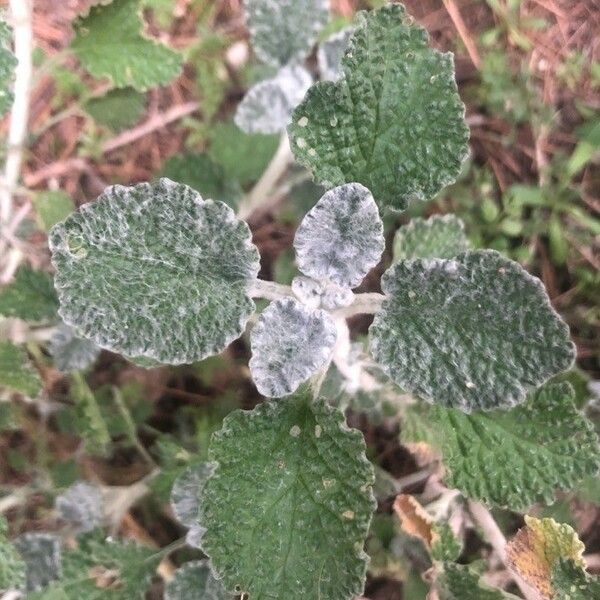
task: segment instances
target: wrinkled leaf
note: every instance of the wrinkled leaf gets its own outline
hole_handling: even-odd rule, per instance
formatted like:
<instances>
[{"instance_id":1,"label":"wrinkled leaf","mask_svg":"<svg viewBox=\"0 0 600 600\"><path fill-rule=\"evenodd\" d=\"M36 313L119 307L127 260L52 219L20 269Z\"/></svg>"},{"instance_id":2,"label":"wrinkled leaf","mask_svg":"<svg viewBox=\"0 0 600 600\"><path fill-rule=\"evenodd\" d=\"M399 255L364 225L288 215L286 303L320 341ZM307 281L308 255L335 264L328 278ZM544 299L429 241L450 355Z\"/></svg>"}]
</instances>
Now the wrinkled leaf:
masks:
<instances>
[{"instance_id":1,"label":"wrinkled leaf","mask_svg":"<svg viewBox=\"0 0 600 600\"><path fill-rule=\"evenodd\" d=\"M553 600L588 600L600 598L600 578L596 576L591 576L573 561L566 559L561 559L555 565L552 572L551 586L554 592Z\"/></svg>"},{"instance_id":2,"label":"wrinkled leaf","mask_svg":"<svg viewBox=\"0 0 600 600\"><path fill-rule=\"evenodd\" d=\"M295 391L299 385L324 366L331 355L336 338L336 327L334 321L325 311L309 309L292 298L286 298L274 302L263 311L251 333L252 357L249 364L253 379L259 392L267 397L282 397Z\"/></svg>"},{"instance_id":3,"label":"wrinkled leaf","mask_svg":"<svg viewBox=\"0 0 600 600\"><path fill-rule=\"evenodd\" d=\"M100 354L100 348L92 341L77 335L73 328L63 324L57 328L50 341L49 350L56 368L62 372L67 372L84 369L93 364Z\"/></svg>"},{"instance_id":4,"label":"wrinkled leaf","mask_svg":"<svg viewBox=\"0 0 600 600\"><path fill-rule=\"evenodd\" d=\"M25 533L15 540L15 545L26 566L26 591L31 592L41 590L62 576L62 560L60 539L55 535L44 533Z\"/></svg>"},{"instance_id":5,"label":"wrinkled leaf","mask_svg":"<svg viewBox=\"0 0 600 600\"><path fill-rule=\"evenodd\" d=\"M348 46L349 41L354 31L351 26L333 34L319 45L317 56L319 71L322 80L336 81L342 74L342 59Z\"/></svg>"},{"instance_id":6,"label":"wrinkled leaf","mask_svg":"<svg viewBox=\"0 0 600 600\"><path fill-rule=\"evenodd\" d=\"M232 210L223 203L206 200L188 186L161 179L153 184L142 183L132 187L115 186L108 188L96 202L88 204L52 229L50 241L56 273L55 284L61 304L61 315L66 322L102 347L133 357L175 364L192 362L220 352L243 331L246 321L255 308L247 293L248 282L258 273L258 250L251 244L249 226L235 218Z\"/></svg>"},{"instance_id":7,"label":"wrinkled leaf","mask_svg":"<svg viewBox=\"0 0 600 600\"><path fill-rule=\"evenodd\" d=\"M300 61L308 55L317 38L318 34L329 18L329 0L246 0L245 4L247 24L250 31L253 50L262 61L273 66L282 66L295 61Z\"/></svg>"},{"instance_id":8,"label":"wrinkled leaf","mask_svg":"<svg viewBox=\"0 0 600 600\"><path fill-rule=\"evenodd\" d=\"M86 69L95 77L108 77L117 88L131 87L141 92L159 85L166 85L180 73L182 62L182 56L159 42L144 36L139 4L138 0L114 0L108 3L104 2L92 7L89 12L78 18L73 25L76 35L70 47Z\"/></svg>"},{"instance_id":9,"label":"wrinkled leaf","mask_svg":"<svg viewBox=\"0 0 600 600\"><path fill-rule=\"evenodd\" d=\"M360 184L353 183L334 188L325 194L307 214L297 230L294 242L299 270L305 274L318 280L327 279L338 285L350 288L357 286L368 272L377 264L385 247L382 222L375 202L370 192Z\"/></svg>"},{"instance_id":10,"label":"wrinkled leaf","mask_svg":"<svg viewBox=\"0 0 600 600\"><path fill-rule=\"evenodd\" d=\"M55 503L56 510L61 518L75 526L78 531L83 532L89 532L101 526L103 522L103 499L101 490L97 486L84 482L77 482L71 486L56 498Z\"/></svg>"},{"instance_id":11,"label":"wrinkled leaf","mask_svg":"<svg viewBox=\"0 0 600 600\"><path fill-rule=\"evenodd\" d=\"M234 121L240 129L249 134L272 134L282 132L290 122L293 110L301 101L312 82L312 77L304 67L298 66L288 66L281 69L273 78L259 82L249 90L242 101L238 106Z\"/></svg>"},{"instance_id":12,"label":"wrinkled leaf","mask_svg":"<svg viewBox=\"0 0 600 600\"><path fill-rule=\"evenodd\" d=\"M0 341L0 386L23 394L30 397L36 397L42 389L42 383L36 370L31 366L26 352L23 348L16 346L9 342Z\"/></svg>"},{"instance_id":13,"label":"wrinkled leaf","mask_svg":"<svg viewBox=\"0 0 600 600\"><path fill-rule=\"evenodd\" d=\"M58 301L53 286L52 276L46 272L34 270L27 266L21 266L16 272L13 282L0 289L0 315L6 317L15 317L27 321L38 322L57 318Z\"/></svg>"},{"instance_id":14,"label":"wrinkled leaf","mask_svg":"<svg viewBox=\"0 0 600 600\"><path fill-rule=\"evenodd\" d=\"M222 430L213 437L209 458L219 465L207 482L203 492L201 521L207 529L203 539L203 549L210 557L215 572L222 577L226 588L246 593L255 600L270 598L321 598L325 600L349 600L363 591L367 559L363 547L374 507L371 489L374 479L372 467L365 457L362 435L346 426L341 412L328 406L324 400L312 401L306 391L289 398L263 403L250 412L236 411L225 419Z\"/></svg>"},{"instance_id":15,"label":"wrinkled leaf","mask_svg":"<svg viewBox=\"0 0 600 600\"><path fill-rule=\"evenodd\" d=\"M125 88L111 90L101 97L93 98L87 101L84 106L85 111L98 123L115 131L120 131L137 123L141 118L144 113L146 106L146 96L132 88L127 87Z\"/></svg>"},{"instance_id":16,"label":"wrinkled leaf","mask_svg":"<svg viewBox=\"0 0 600 600\"><path fill-rule=\"evenodd\" d=\"M509 411L477 412L467 414L455 409L432 407L421 415L421 428L403 428L401 440L409 442L423 442L440 450L445 468L445 483L452 488L458 488L467 496L491 504L509 507L513 510L525 509L535 502L553 503L555 489L571 490L587 475L597 473L600 467L600 445L591 423L575 408L573 391L569 384L548 384L530 394L526 403Z\"/></svg>"},{"instance_id":17,"label":"wrinkled leaf","mask_svg":"<svg viewBox=\"0 0 600 600\"><path fill-rule=\"evenodd\" d=\"M453 258L469 249L469 243L464 232L464 223L452 214L441 216L436 214L428 219L414 218L406 225L397 230L395 235L393 249L394 262L417 258L425 259L432 258L448 259Z\"/></svg>"},{"instance_id":18,"label":"wrinkled leaf","mask_svg":"<svg viewBox=\"0 0 600 600\"><path fill-rule=\"evenodd\" d=\"M313 171L315 179L327 187L353 182L360 182L369 189L380 207L403 210L412 202L428 200L457 177L467 153L468 130L464 120L464 106L457 93L452 55L440 53L428 47L427 33L420 27L413 24L401 5L390 5L376 11L357 13L357 24L342 62L343 77L335 82L320 82L311 87L303 102L295 111L289 129L291 146L298 161Z\"/></svg>"},{"instance_id":19,"label":"wrinkled leaf","mask_svg":"<svg viewBox=\"0 0 600 600\"><path fill-rule=\"evenodd\" d=\"M568 369L573 363L575 350L566 325L552 307L541 282L527 273L521 266L496 252L488 251L467 252L447 260L416 259L395 264L382 277L382 288L387 297L370 328L371 350L375 359L394 382L404 389L430 402L467 411L478 409L489 410L517 405L524 401L528 390L537 387L553 375Z\"/></svg>"},{"instance_id":20,"label":"wrinkled leaf","mask_svg":"<svg viewBox=\"0 0 600 600\"><path fill-rule=\"evenodd\" d=\"M469 566L450 563L445 563L443 570L437 581L437 587L439 591L440 600L519 600L516 596L491 587L487 585L481 580L479 575Z\"/></svg>"},{"instance_id":21,"label":"wrinkled leaf","mask_svg":"<svg viewBox=\"0 0 600 600\"><path fill-rule=\"evenodd\" d=\"M167 585L165 591L165 600L227 600L233 596L227 593L223 587L220 581L215 579L211 572L208 560L198 560L186 563L177 570L173 578Z\"/></svg>"}]
</instances>

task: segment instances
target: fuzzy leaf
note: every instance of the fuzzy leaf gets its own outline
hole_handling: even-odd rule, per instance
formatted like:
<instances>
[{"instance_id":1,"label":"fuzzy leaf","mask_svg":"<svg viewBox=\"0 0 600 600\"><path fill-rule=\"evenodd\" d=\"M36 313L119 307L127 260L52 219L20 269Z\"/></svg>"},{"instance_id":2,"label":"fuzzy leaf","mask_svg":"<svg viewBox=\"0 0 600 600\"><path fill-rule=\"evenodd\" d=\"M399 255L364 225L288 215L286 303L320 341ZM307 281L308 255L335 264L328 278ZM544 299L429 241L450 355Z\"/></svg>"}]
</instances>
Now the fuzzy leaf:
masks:
<instances>
[{"instance_id":1,"label":"fuzzy leaf","mask_svg":"<svg viewBox=\"0 0 600 600\"><path fill-rule=\"evenodd\" d=\"M174 577L167 585L165 591L165 600L228 600L232 597L224 589L220 581L215 579L211 572L208 560L197 560L186 563L176 571Z\"/></svg>"},{"instance_id":2,"label":"fuzzy leaf","mask_svg":"<svg viewBox=\"0 0 600 600\"><path fill-rule=\"evenodd\" d=\"M213 436L209 458L217 463L216 472L208 479L203 492L200 522L207 528L202 545L218 575L223 577L225 588L247 593L254 600L273 598L320 598L324 600L349 600L363 591L367 560L363 547L375 505L371 489L374 479L373 469L365 456L362 435L346 426L341 412L328 406L324 400L312 401L306 390L292 397L262 404L250 412L236 411L224 419L223 429Z\"/></svg>"},{"instance_id":3,"label":"fuzzy leaf","mask_svg":"<svg viewBox=\"0 0 600 600\"><path fill-rule=\"evenodd\" d=\"M313 171L317 180L327 187L353 182L361 183L370 189L379 206L403 211L411 202L428 200L457 177L467 153L468 130L464 121L464 106L457 93L452 55L440 53L428 47L427 34L422 28L413 24L401 5L390 5L376 11L357 13L357 24L342 62L343 76L338 82L319 82L310 89L301 105L295 111L289 129L292 148L298 161Z\"/></svg>"},{"instance_id":4,"label":"fuzzy leaf","mask_svg":"<svg viewBox=\"0 0 600 600\"><path fill-rule=\"evenodd\" d=\"M13 282L0 289L0 315L6 317L15 317L27 321L38 322L57 318L58 302L53 286L53 280L51 274L34 270L27 266L21 266L16 273Z\"/></svg>"},{"instance_id":5,"label":"fuzzy leaf","mask_svg":"<svg viewBox=\"0 0 600 600\"><path fill-rule=\"evenodd\" d=\"M26 591L31 592L41 590L62 576L62 561L60 541L56 535L44 533L25 533L15 540L15 545L26 566Z\"/></svg>"},{"instance_id":6,"label":"fuzzy leaf","mask_svg":"<svg viewBox=\"0 0 600 600\"><path fill-rule=\"evenodd\" d=\"M50 342L49 350L54 362L55 367L62 372L67 372L84 369L93 364L100 354L100 348L92 341L78 336L72 327L62 324L53 335Z\"/></svg>"},{"instance_id":7,"label":"fuzzy leaf","mask_svg":"<svg viewBox=\"0 0 600 600\"><path fill-rule=\"evenodd\" d=\"M353 183L337 187L327 192L307 214L297 230L294 242L299 270L305 274L318 280L326 279L345 287L352 288L358 286L366 274L377 264L385 247L382 222L375 202L369 190L359 184Z\"/></svg>"},{"instance_id":8,"label":"fuzzy leaf","mask_svg":"<svg viewBox=\"0 0 600 600\"><path fill-rule=\"evenodd\" d=\"M7 536L8 530L7 522L3 516L0 516L0 592L17 589L21 589L25 587L26 577L26 566L20 555L13 544L9 540Z\"/></svg>"},{"instance_id":9,"label":"fuzzy leaf","mask_svg":"<svg viewBox=\"0 0 600 600\"><path fill-rule=\"evenodd\" d=\"M428 219L414 218L406 225L397 230L395 235L393 247L394 262L417 258L426 259L431 258L450 259L468 250L470 246L464 232L464 223L452 214L441 216L436 214Z\"/></svg>"},{"instance_id":10,"label":"fuzzy leaf","mask_svg":"<svg viewBox=\"0 0 600 600\"><path fill-rule=\"evenodd\" d=\"M555 567L559 565L562 559L568 559L575 567L584 568L583 553L585 547L578 537L576 532L569 525L558 523L552 518L539 519L529 516L525 516L525 525L507 545L506 554L509 567L521 576L527 583L533 587L545 598L555 598L552 583L552 574Z\"/></svg>"},{"instance_id":11,"label":"fuzzy leaf","mask_svg":"<svg viewBox=\"0 0 600 600\"><path fill-rule=\"evenodd\" d=\"M353 27L348 27L333 34L319 45L317 56L319 70L322 80L337 81L342 74L342 59L348 46L349 41L354 31Z\"/></svg>"},{"instance_id":12,"label":"fuzzy leaf","mask_svg":"<svg viewBox=\"0 0 600 600\"><path fill-rule=\"evenodd\" d=\"M4 115L11 107L14 98L12 88L14 74L17 64L17 60L13 53L9 50L12 37L12 31L10 27L4 20L0 18L0 117Z\"/></svg>"},{"instance_id":13,"label":"fuzzy leaf","mask_svg":"<svg viewBox=\"0 0 600 600\"><path fill-rule=\"evenodd\" d=\"M553 600L588 600L600 598L600 578L596 576L590 576L579 566L570 560L561 559L556 563L552 572L551 586L554 591Z\"/></svg>"},{"instance_id":14,"label":"fuzzy leaf","mask_svg":"<svg viewBox=\"0 0 600 600\"><path fill-rule=\"evenodd\" d=\"M115 131L120 131L138 122L144 113L146 106L146 96L132 88L127 87L125 88L111 90L101 97L93 98L87 101L84 106L85 111L98 123Z\"/></svg>"},{"instance_id":15,"label":"fuzzy leaf","mask_svg":"<svg viewBox=\"0 0 600 600\"><path fill-rule=\"evenodd\" d=\"M475 251L461 254L450 260L415 259L394 264L382 277L382 288L387 297L370 328L371 350L376 360L395 383L404 389L430 402L467 411L476 409L489 410L517 405L524 401L528 390L537 387L553 375L568 369L573 363L575 351L567 326L552 307L541 282L527 273L520 265L493 251Z\"/></svg>"},{"instance_id":16,"label":"fuzzy leaf","mask_svg":"<svg viewBox=\"0 0 600 600\"><path fill-rule=\"evenodd\" d=\"M253 379L259 392L267 397L282 397L295 391L299 385L324 366L331 355L336 338L336 327L334 321L325 311L309 309L291 298L274 301L263 311L251 333L252 357L249 364Z\"/></svg>"},{"instance_id":17,"label":"fuzzy leaf","mask_svg":"<svg viewBox=\"0 0 600 600\"><path fill-rule=\"evenodd\" d=\"M201 463L197 465L189 468L177 478L173 486L171 494L171 504L174 514L181 523L187 527L190 528L198 524L201 493L205 482L212 471L212 466L208 463Z\"/></svg>"},{"instance_id":18,"label":"fuzzy leaf","mask_svg":"<svg viewBox=\"0 0 600 600\"><path fill-rule=\"evenodd\" d=\"M132 187L112 186L97 201L86 205L51 230L50 244L56 269L55 284L61 304L61 315L66 322L99 345L132 357L146 358L173 364L192 362L220 352L242 332L255 305L247 294L248 282L256 277L258 270L258 250L251 244L249 226L235 218L233 211L223 203L206 200L188 186L162 179L152 184L143 183Z\"/></svg>"},{"instance_id":19,"label":"fuzzy leaf","mask_svg":"<svg viewBox=\"0 0 600 600\"><path fill-rule=\"evenodd\" d=\"M467 496L491 504L509 507L513 510L525 509L535 502L553 503L555 489L571 490L587 475L597 473L600 468L600 445L591 423L575 408L573 390L568 383L554 384L550 383L530 394L526 403L509 411L477 412L466 414L458 410L434 406L422 415L423 427L429 430L425 440L418 429L407 430L403 428L402 441L425 442L440 448L445 468L447 486L461 490Z\"/></svg>"},{"instance_id":20,"label":"fuzzy leaf","mask_svg":"<svg viewBox=\"0 0 600 600\"><path fill-rule=\"evenodd\" d=\"M70 47L86 69L95 77L108 77L117 88L133 87L140 92L159 85L166 85L178 75L181 69L182 61L181 55L155 40L146 38L143 33L143 24L138 0L114 0L93 6L88 13L78 18L73 25L76 35Z\"/></svg>"},{"instance_id":21,"label":"fuzzy leaf","mask_svg":"<svg viewBox=\"0 0 600 600\"><path fill-rule=\"evenodd\" d=\"M34 196L33 201L35 207L38 225L42 231L48 233L55 224L65 219L76 208L74 203L70 196L64 192L58 191L45 190L38 193Z\"/></svg>"},{"instance_id":22,"label":"fuzzy leaf","mask_svg":"<svg viewBox=\"0 0 600 600\"><path fill-rule=\"evenodd\" d=\"M222 168L208 156L204 154L181 154L169 158L163 166L161 175L178 183L185 184L199 192L203 198L221 201L235 209L243 193L237 181L228 177Z\"/></svg>"},{"instance_id":23,"label":"fuzzy leaf","mask_svg":"<svg viewBox=\"0 0 600 600\"><path fill-rule=\"evenodd\" d=\"M10 390L18 392L30 397L36 397L42 389L42 383L37 372L33 368L30 364L27 354L24 349L14 345L9 342L0 341L0 387L4 387Z\"/></svg>"},{"instance_id":24,"label":"fuzzy leaf","mask_svg":"<svg viewBox=\"0 0 600 600\"><path fill-rule=\"evenodd\" d=\"M102 525L103 521L103 503L102 492L97 486L89 484L85 482L77 482L71 486L56 498L55 503L56 510L61 518L75 526L79 532L89 532Z\"/></svg>"},{"instance_id":25,"label":"fuzzy leaf","mask_svg":"<svg viewBox=\"0 0 600 600\"><path fill-rule=\"evenodd\" d=\"M312 77L304 67L298 66L288 66L281 69L274 78L259 82L249 90L238 107L235 117L235 122L240 129L249 134L272 134L282 132L290 122L293 110L302 100L312 81Z\"/></svg>"},{"instance_id":26,"label":"fuzzy leaf","mask_svg":"<svg viewBox=\"0 0 600 600\"><path fill-rule=\"evenodd\" d=\"M506 593L501 590L490 587L480 580L480 576L468 566L450 563L445 563L443 570L438 578L437 582L440 598L440 600L519 600L516 596Z\"/></svg>"},{"instance_id":27,"label":"fuzzy leaf","mask_svg":"<svg viewBox=\"0 0 600 600\"><path fill-rule=\"evenodd\" d=\"M349 306L354 299L354 295L349 288L339 286L329 281L317 281L309 277L303 276L296 276L292 281L291 287L294 293L302 303L312 308L317 308L321 307L327 310L334 310L338 308Z\"/></svg>"},{"instance_id":28,"label":"fuzzy leaf","mask_svg":"<svg viewBox=\"0 0 600 600\"><path fill-rule=\"evenodd\" d=\"M283 66L289 63L301 61L308 55L317 38L319 32L329 19L329 0L246 0L245 4L247 24L250 32L253 49L256 54L263 62L275 66Z\"/></svg>"}]
</instances>

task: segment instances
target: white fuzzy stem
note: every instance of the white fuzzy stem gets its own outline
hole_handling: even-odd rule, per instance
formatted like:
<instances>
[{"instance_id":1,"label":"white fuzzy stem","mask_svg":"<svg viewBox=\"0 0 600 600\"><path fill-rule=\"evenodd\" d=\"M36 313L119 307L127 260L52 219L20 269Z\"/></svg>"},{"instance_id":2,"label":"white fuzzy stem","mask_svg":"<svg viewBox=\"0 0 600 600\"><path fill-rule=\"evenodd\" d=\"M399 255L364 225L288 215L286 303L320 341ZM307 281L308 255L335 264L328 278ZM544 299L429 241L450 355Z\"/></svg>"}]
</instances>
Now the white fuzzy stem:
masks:
<instances>
[{"instance_id":1,"label":"white fuzzy stem","mask_svg":"<svg viewBox=\"0 0 600 600\"><path fill-rule=\"evenodd\" d=\"M383 294L377 293L358 293L360 294L355 294L353 302L347 307L336 310L335 313L336 317L347 318L360 314L375 314L380 310L385 297Z\"/></svg>"},{"instance_id":2,"label":"white fuzzy stem","mask_svg":"<svg viewBox=\"0 0 600 600\"><path fill-rule=\"evenodd\" d=\"M29 93L32 74L32 53L33 47L32 20L32 5L31 0L10 0L10 7L14 32L15 55L18 62L16 69L14 92L14 100L11 113L6 160L3 180L0 186L0 219L3 225L7 224L11 218L13 207L13 195L18 182L21 167L23 146L27 130L29 107Z\"/></svg>"},{"instance_id":3,"label":"white fuzzy stem","mask_svg":"<svg viewBox=\"0 0 600 600\"><path fill-rule=\"evenodd\" d=\"M271 199L272 193L274 187L293 161L293 155L291 151L287 135L285 131L281 136L278 148L270 163L259 180L243 201L240 204L238 211L238 217L241 219L246 219Z\"/></svg>"},{"instance_id":4,"label":"white fuzzy stem","mask_svg":"<svg viewBox=\"0 0 600 600\"><path fill-rule=\"evenodd\" d=\"M263 298L269 300L276 300L288 297L295 297L292 291L291 287L274 282L257 279L252 282L252 283L249 289L249 295L254 298Z\"/></svg>"}]
</instances>

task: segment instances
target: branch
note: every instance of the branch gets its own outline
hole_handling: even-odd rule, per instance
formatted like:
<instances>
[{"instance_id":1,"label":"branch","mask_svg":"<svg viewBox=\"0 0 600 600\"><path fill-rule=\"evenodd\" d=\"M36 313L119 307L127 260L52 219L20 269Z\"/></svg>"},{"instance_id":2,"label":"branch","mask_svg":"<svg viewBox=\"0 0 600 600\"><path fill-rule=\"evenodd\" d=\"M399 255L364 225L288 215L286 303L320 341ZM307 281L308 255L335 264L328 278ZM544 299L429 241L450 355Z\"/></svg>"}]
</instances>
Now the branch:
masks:
<instances>
[{"instance_id":1,"label":"branch","mask_svg":"<svg viewBox=\"0 0 600 600\"><path fill-rule=\"evenodd\" d=\"M372 293L363 293L355 294L353 302L347 307L336 310L334 313L337 317L348 318L360 314L376 314L381 308L382 304L385 299L385 295L374 292Z\"/></svg>"},{"instance_id":2,"label":"branch","mask_svg":"<svg viewBox=\"0 0 600 600\"><path fill-rule=\"evenodd\" d=\"M263 298L269 300L276 300L288 297L294 298L295 296L292 291L291 287L274 282L258 279L254 279L249 290L249 295L254 298Z\"/></svg>"},{"instance_id":3,"label":"branch","mask_svg":"<svg viewBox=\"0 0 600 600\"><path fill-rule=\"evenodd\" d=\"M31 0L10 0L10 6L14 31L15 56L18 62L16 69L13 106L12 106L7 144L7 153L3 180L0 186L0 219L3 224L7 224L12 215L13 203L13 194L18 182L22 161L22 151L27 129L29 106L29 94L32 72L32 61L33 39L31 18L32 14Z\"/></svg>"}]
</instances>

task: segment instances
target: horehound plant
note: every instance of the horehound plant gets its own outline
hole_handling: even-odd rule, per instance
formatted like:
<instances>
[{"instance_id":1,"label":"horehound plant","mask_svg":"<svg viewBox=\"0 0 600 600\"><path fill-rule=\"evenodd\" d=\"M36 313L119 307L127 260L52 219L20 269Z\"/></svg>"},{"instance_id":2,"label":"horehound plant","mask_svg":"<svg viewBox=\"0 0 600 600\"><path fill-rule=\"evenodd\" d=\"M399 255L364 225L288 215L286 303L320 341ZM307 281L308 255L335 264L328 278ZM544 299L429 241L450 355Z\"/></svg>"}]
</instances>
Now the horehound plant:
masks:
<instances>
[{"instance_id":1,"label":"horehound plant","mask_svg":"<svg viewBox=\"0 0 600 600\"><path fill-rule=\"evenodd\" d=\"M405 531L422 540L431 557L432 598L497 599L516 597L480 583L477 571L457 562L462 548L451 518L459 505L483 531L527 598L596 598L599 584L586 574L575 532L550 520L531 519L509 549L484 503L523 512L535 501L550 501L556 489L569 489L599 469L598 440L591 423L576 408L570 384L548 380L572 367L576 352L567 327L552 307L541 282L496 251L470 249L461 221L451 216L414 219L396 233L393 261L381 279L382 293L354 293L365 277L382 259L386 246L381 215L427 201L456 179L468 154L468 131L454 77L453 56L430 48L426 32L397 4L358 14L353 25L320 43L317 53L320 82L305 62L329 16L325 0L247 0L247 18L255 53L275 74L251 88L237 110L236 124L248 132L281 132L280 146L262 178L235 209L167 177L130 187L114 186L52 228L49 237L60 316L69 327L56 340L64 346L81 337L94 357L94 345L117 352L142 366L190 364L222 352L249 327L251 376L264 401L252 411L233 411L210 441L209 461L185 473L172 488L173 511L189 530L187 543L202 550L209 559L185 564L166 588L167 598L227 598L236 593L252 600L293 598L347 600L363 593L368 560L364 547L375 505L375 475L361 433L348 427L339 402L329 395L334 371L345 395L390 393L403 420L402 440L421 454L439 454L445 475L433 482L434 501L424 508L411 496L398 496L394 506ZM289 286L258 278L260 256L244 218L269 207L294 157L327 191L303 219L293 241L299 273ZM99 493L78 487L58 501L57 508L66 519L92 530L99 521ZM87 51L104 35L94 19L105 25L109 15L101 5L89 16L73 46L94 75L115 69ZM82 546L88 566L98 562L108 569L128 547L86 537ZM57 541L52 537L20 540L25 563L39 567L38 555L55 556ZM366 351L351 340L347 319L358 314L374 315ZM65 553L63 579L47 588L69 596L79 554ZM128 594L153 563L139 550L144 569L121 570ZM32 589L40 589L58 577L57 559L48 561ZM129 73L126 83L146 85L146 71ZM271 302L257 315L254 299ZM116 0L123 11L131 0Z\"/></svg>"}]
</instances>

